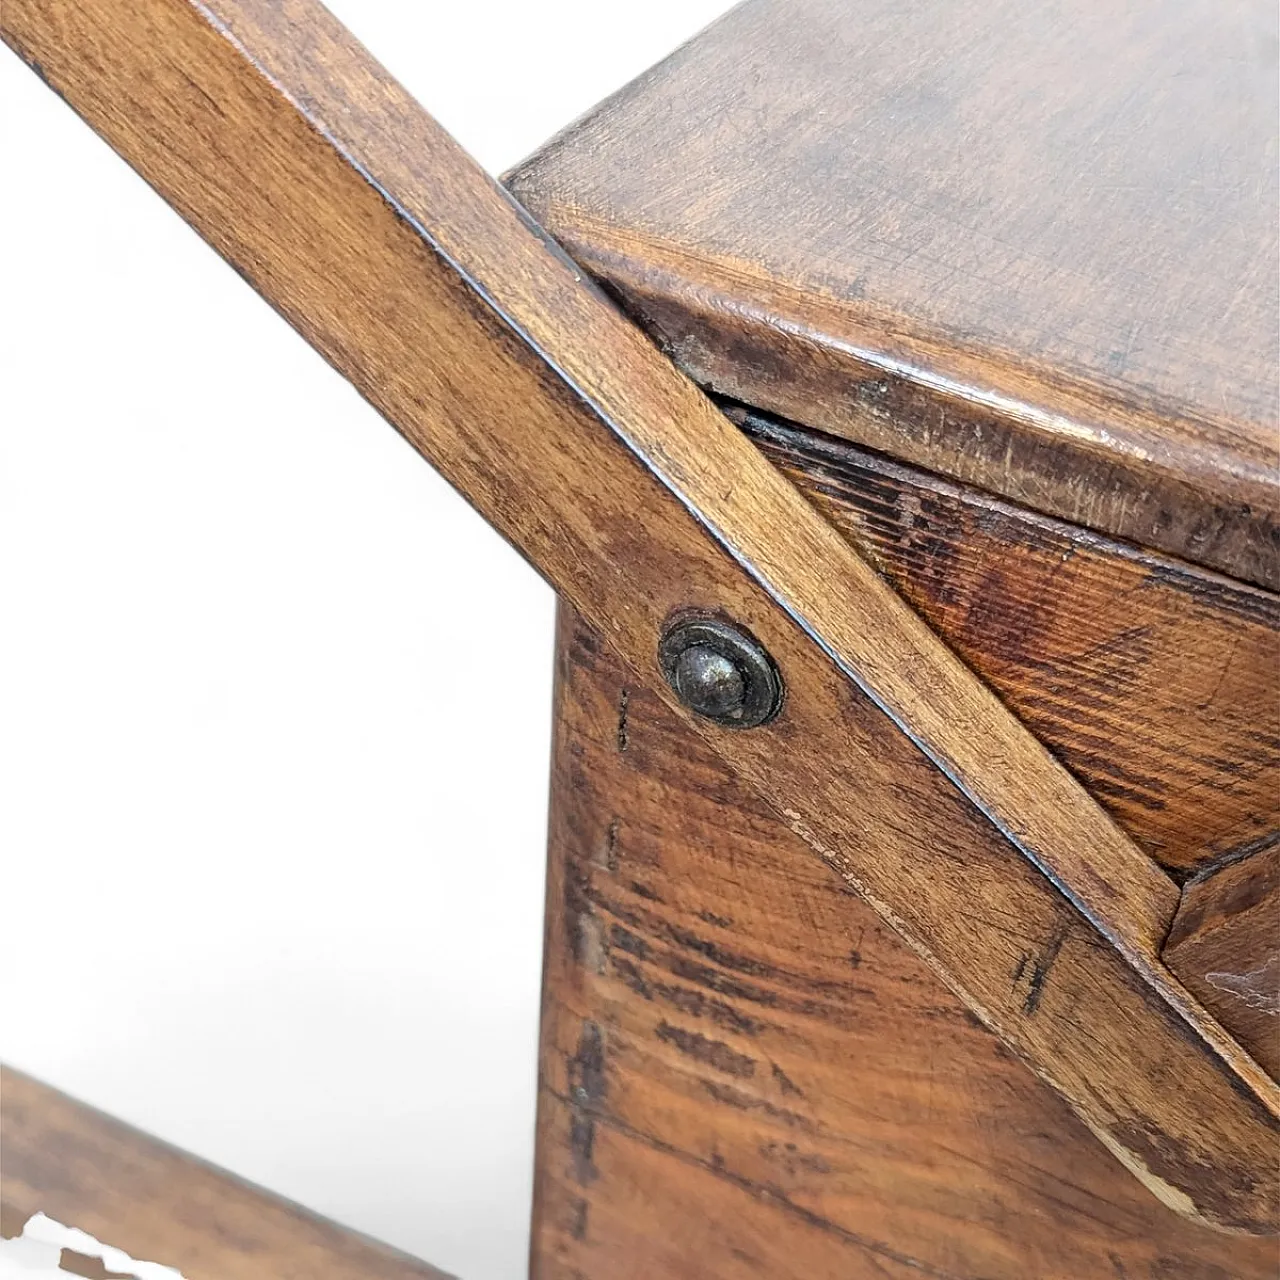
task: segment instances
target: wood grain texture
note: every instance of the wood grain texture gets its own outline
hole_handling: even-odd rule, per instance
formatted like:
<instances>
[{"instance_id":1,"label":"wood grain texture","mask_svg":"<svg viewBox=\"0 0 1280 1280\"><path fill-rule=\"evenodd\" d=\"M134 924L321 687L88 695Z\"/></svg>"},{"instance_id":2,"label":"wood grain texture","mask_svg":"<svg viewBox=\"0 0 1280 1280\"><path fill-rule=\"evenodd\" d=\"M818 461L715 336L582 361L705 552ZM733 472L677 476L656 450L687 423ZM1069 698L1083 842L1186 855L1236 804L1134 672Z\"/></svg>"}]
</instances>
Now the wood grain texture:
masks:
<instances>
[{"instance_id":1,"label":"wood grain texture","mask_svg":"<svg viewBox=\"0 0 1280 1280\"><path fill-rule=\"evenodd\" d=\"M1164 950L1165 962L1274 1077L1280 1080L1280 839L1196 877L1184 887L1182 903Z\"/></svg>"},{"instance_id":2,"label":"wood grain texture","mask_svg":"<svg viewBox=\"0 0 1280 1280\"><path fill-rule=\"evenodd\" d=\"M6 1235L17 1235L26 1220L39 1211L140 1258L180 1269L186 1280L429 1280L448 1280L443 1272L324 1219L140 1133L12 1069L0 1068L0 1202Z\"/></svg>"},{"instance_id":3,"label":"wood grain texture","mask_svg":"<svg viewBox=\"0 0 1280 1280\"><path fill-rule=\"evenodd\" d=\"M1056 1096L1004 1050L846 884L823 867L621 663L598 635L565 612L560 623L541 1061L533 1276L543 1280L1089 1280L1271 1280L1278 1264L1276 1241L1226 1237L1181 1220L1122 1174Z\"/></svg>"},{"instance_id":4,"label":"wood grain texture","mask_svg":"<svg viewBox=\"0 0 1280 1280\"><path fill-rule=\"evenodd\" d=\"M1113 1154L1181 1211L1235 1230L1271 1231L1280 1219L1270 1161L1280 1113L1278 1089L1160 965L1158 951L1177 903L1177 888L724 416L600 295L323 8L306 0L138 0L10 0L0 17L3 38L88 120L619 648L633 668L662 688L655 655L662 624L683 608L729 615L757 636L777 661L789 688L781 716L750 734L697 726L736 770L917 947L993 1029L1059 1088Z\"/></svg>"},{"instance_id":5,"label":"wood grain texture","mask_svg":"<svg viewBox=\"0 0 1280 1280\"><path fill-rule=\"evenodd\" d=\"M1135 840L1179 880L1280 830L1280 597L1157 553L1144 552L850 445L735 406L728 410L770 458L1069 768Z\"/></svg>"},{"instance_id":6,"label":"wood grain texture","mask_svg":"<svg viewBox=\"0 0 1280 1280\"><path fill-rule=\"evenodd\" d=\"M1280 585L1280 483L1277 417L1277 14L1266 0L1064 0L1053 4L802 0L750 0L571 128L511 176L512 190L577 259L611 287L701 385L1073 521L1270 586Z\"/></svg>"}]
</instances>

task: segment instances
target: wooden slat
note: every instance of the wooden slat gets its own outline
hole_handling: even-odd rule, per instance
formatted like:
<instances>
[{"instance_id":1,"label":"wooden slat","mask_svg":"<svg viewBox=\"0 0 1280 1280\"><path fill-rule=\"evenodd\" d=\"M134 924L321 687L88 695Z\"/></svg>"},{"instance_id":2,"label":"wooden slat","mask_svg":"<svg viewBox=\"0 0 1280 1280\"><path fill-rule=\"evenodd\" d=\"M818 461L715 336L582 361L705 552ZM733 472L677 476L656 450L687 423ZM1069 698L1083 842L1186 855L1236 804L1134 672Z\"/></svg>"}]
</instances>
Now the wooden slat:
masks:
<instances>
[{"instance_id":1,"label":"wooden slat","mask_svg":"<svg viewBox=\"0 0 1280 1280\"><path fill-rule=\"evenodd\" d=\"M140 1259L180 1269L186 1280L427 1280L449 1280L444 1272L320 1217L155 1140L10 1068L0 1068L0 1204L6 1234L16 1235L31 1215L41 1212Z\"/></svg>"},{"instance_id":2,"label":"wooden slat","mask_svg":"<svg viewBox=\"0 0 1280 1280\"><path fill-rule=\"evenodd\" d=\"M615 644L638 673L659 684L654 651L665 619L686 606L727 613L754 632L773 654L789 686L783 714L752 733L697 727L786 820L908 937L988 1024L1060 1089L1103 1142L1158 1194L1184 1212L1242 1230L1270 1230L1277 1222L1269 1158L1280 1108L1275 1087L1158 964L1158 950L1177 900L1177 889L743 436L628 323L319 5L306 0L137 0L9 0L0 19L4 39L91 123Z\"/></svg>"},{"instance_id":3,"label":"wooden slat","mask_svg":"<svg viewBox=\"0 0 1280 1280\"><path fill-rule=\"evenodd\" d=\"M699 383L738 399L1058 516L1271 587L1280 586L1280 354L1277 51L1280 23L1270 0L1078 0L1048 5L1006 0L749 0L556 138L511 177L517 195L584 266L609 283Z\"/></svg>"},{"instance_id":4,"label":"wooden slat","mask_svg":"<svg viewBox=\"0 0 1280 1280\"><path fill-rule=\"evenodd\" d=\"M1193 993L1201 1000L1275 1078L1280 1079L1280 839L1206 872L1184 886L1182 903L1163 953L1165 962Z\"/></svg>"}]
</instances>

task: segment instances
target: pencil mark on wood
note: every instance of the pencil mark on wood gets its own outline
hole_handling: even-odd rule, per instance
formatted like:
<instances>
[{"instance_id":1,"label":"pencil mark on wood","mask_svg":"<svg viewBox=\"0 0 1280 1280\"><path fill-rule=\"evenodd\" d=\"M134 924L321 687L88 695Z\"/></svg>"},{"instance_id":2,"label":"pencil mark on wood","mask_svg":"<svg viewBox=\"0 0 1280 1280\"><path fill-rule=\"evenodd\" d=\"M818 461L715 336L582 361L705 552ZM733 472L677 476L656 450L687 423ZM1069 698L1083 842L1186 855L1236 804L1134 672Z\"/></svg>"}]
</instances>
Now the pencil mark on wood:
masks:
<instances>
[{"instance_id":1,"label":"pencil mark on wood","mask_svg":"<svg viewBox=\"0 0 1280 1280\"><path fill-rule=\"evenodd\" d=\"M1023 1002L1024 1012L1029 1016L1034 1015L1040 1007L1049 975L1066 938L1066 929L1056 933L1040 953L1036 954L1027 953L1022 956L1014 973L1015 986L1026 976L1026 990Z\"/></svg>"}]
</instances>

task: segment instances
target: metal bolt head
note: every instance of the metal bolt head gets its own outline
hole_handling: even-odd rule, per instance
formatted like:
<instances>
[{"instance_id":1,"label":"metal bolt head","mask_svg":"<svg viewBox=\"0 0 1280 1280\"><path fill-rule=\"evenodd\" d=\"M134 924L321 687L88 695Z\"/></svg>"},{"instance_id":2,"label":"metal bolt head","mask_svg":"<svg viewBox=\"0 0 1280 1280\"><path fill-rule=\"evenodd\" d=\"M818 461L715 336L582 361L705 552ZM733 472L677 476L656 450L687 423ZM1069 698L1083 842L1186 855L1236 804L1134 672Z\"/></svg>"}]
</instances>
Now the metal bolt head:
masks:
<instances>
[{"instance_id":1,"label":"metal bolt head","mask_svg":"<svg viewBox=\"0 0 1280 1280\"><path fill-rule=\"evenodd\" d=\"M685 704L702 715L717 719L731 718L740 715L745 702L746 684L742 674L730 659L703 644L693 644L681 651L675 662L672 680L675 690Z\"/></svg>"},{"instance_id":2,"label":"metal bolt head","mask_svg":"<svg viewBox=\"0 0 1280 1280\"><path fill-rule=\"evenodd\" d=\"M728 727L747 728L763 724L776 714L782 702L782 682L775 666L763 648L743 629L714 617L686 616L675 619L666 628L659 644L659 660L665 678L685 706L694 713Z\"/></svg>"}]
</instances>

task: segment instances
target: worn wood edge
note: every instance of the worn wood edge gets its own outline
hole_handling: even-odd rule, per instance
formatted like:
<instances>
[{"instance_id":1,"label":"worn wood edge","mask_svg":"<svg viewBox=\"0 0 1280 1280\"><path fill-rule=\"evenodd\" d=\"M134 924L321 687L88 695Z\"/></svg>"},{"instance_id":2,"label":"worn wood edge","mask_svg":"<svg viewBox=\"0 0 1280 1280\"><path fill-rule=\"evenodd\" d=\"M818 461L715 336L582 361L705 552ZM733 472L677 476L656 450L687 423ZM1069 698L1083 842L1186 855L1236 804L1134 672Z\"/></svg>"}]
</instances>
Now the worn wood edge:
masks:
<instances>
[{"instance_id":1,"label":"worn wood edge","mask_svg":"<svg viewBox=\"0 0 1280 1280\"><path fill-rule=\"evenodd\" d=\"M1280 458L1255 457L1243 466L1238 455L1206 452L1189 429L1197 423L1177 406L1154 403L1142 411L1088 382L1071 382L1063 372L967 348L960 338L912 332L902 319L795 289L632 230L625 230L541 190L537 155L505 177L513 191L590 274L608 287L683 369L704 388L934 470L941 470L1041 511L1271 589L1280 589ZM1108 473L1107 496L1082 506L1082 495L1038 464L1037 453L1069 454ZM1004 476L992 476L991 463L1002 462ZM1232 424L1214 421L1214 429L1229 433ZM1193 511L1182 523L1172 513Z\"/></svg>"},{"instance_id":2,"label":"worn wood edge","mask_svg":"<svg viewBox=\"0 0 1280 1280\"><path fill-rule=\"evenodd\" d=\"M758 445L800 447L826 465L842 465L846 459L874 458L885 475L944 495L957 502L994 511L1029 528L1057 535L1104 555L1133 562L1167 580L1187 579L1238 614L1264 619L1268 625L1280 627L1280 595L1263 586L1234 577L1192 561L1077 524L919 466L899 460L884 452L771 414L734 399L709 393L722 412Z\"/></svg>"},{"instance_id":3,"label":"worn wood edge","mask_svg":"<svg viewBox=\"0 0 1280 1280\"><path fill-rule=\"evenodd\" d=\"M799 666L830 669L827 661L819 661L813 637L824 632L827 612L834 610L834 635L825 635L820 649L842 670L859 650L859 622L874 636L880 623L923 646L926 654L976 699L978 707L1020 740L1017 724L853 553L832 528L821 521L795 492L711 405L662 360L642 337L591 292L583 288L580 274L567 260L546 254L546 245L515 206L507 204L495 189L343 33L322 9L291 3L269 11L223 4L216 18L205 5L198 10L174 0L154 0L146 14L151 21L198 23L181 31L189 57L210 60L203 70L210 75L232 75L238 93L247 95L237 106L251 122L261 113L279 110L283 100L312 131L309 146L346 166L341 177L344 192L367 202L370 191L377 196L378 216L394 219L397 236L410 234L429 249L441 281L432 288L452 290L460 279L469 290L476 320L498 353L504 332L517 338L527 351L531 345L559 380L549 384L543 367L525 377L514 364L501 364L501 370L523 389L538 388L534 404L553 396L564 428L577 421L572 415L586 410L589 422L609 426L613 441L627 447L604 469L621 482L631 474L620 459L642 459L649 482L657 482L676 495L683 517L664 505L661 535L675 538L688 519L696 520L752 579L754 593L762 580L772 605L762 611L722 570L708 567L722 562L696 539L683 550L692 557L684 569L710 575L714 599L721 589L763 628L767 627ZM75 75L55 82L64 95L88 94L80 104L109 139L127 151L148 178L272 301L434 462L519 546L536 560L556 544L538 540L548 536L539 513L519 515L484 486L484 472L468 471L457 451L481 442L482 436L451 437L448 431L463 431L465 422L423 420L423 406L398 385L380 386L373 370L364 366L359 351L342 348L341 316L305 314L270 275L270 263L259 266L218 220L224 211L207 206L207 192L194 206L165 180L165 165L173 162L173 139L167 136L158 142L130 135L126 123L114 117L115 100L107 108L95 96L103 84L76 82ZM1257 1124L1264 1114L1273 1125L1277 1111L1275 1092L1216 1025L1174 985L1151 955L1163 931L1149 919L1120 918L1119 934L1130 938L1127 956L1158 1008L1183 1028L1184 1050L1194 1044L1218 1065L1208 1077L1221 1105L1236 1117L1224 1130ZM647 640L661 620L645 601L606 593L602 603L600 582L569 581L569 596L625 646L628 661L651 679L652 656ZM1072 815L1107 846L1119 850L1122 862L1131 862L1148 887L1155 886L1158 912L1163 916L1166 879L1152 870L1147 860L1134 851L1065 773L1057 785L1050 784L1047 817L1052 820L1064 781ZM816 592L801 590L798 597L776 587L779 566L785 571L829 560L828 552L858 581L866 581L874 608L861 619L848 619L840 593L818 582ZM1264 1231L1274 1225L1274 1206L1268 1188L1260 1188L1247 1168L1239 1170L1239 1181L1200 1216L1229 1228ZM775 527L788 527L796 520L806 533L798 552L790 541L778 563L772 559L770 545L743 544L732 536L733 525L744 518L750 530L752 513L760 501L770 508ZM839 864L852 883L860 883L846 856L832 849L832 815L787 808L787 797L774 795L771 801L820 853ZM697 726L768 797L771 787L770 770L762 767L758 755L767 738L741 750L747 739ZM1038 1057L1019 1036L1017 1026L1008 1024L979 1001L973 1006L1025 1056ZM319 267L325 245L323 236L305 245L305 259L287 259L288 270ZM1079 1080L1075 1086L1058 1085L1076 1107L1088 1109L1102 1096ZM5 41L23 47L30 62L40 61L14 31L14 6L5 11ZM332 190L297 192L285 186L274 193L281 199L338 199ZM66 59L67 51L45 30L42 51L49 61ZM290 45L299 14L305 18L306 49ZM790 640L781 628L781 618L810 637L803 645ZM508 484L519 482L518 455L500 469ZM422 172L405 159L410 153L431 167L431 184L424 189ZM473 238L476 216L489 235L476 258ZM576 442L603 460L602 440L596 435ZM80 63L73 70L109 79L109 69ZM217 52L207 41L214 35L241 61L228 68L229 51ZM902 930L904 921L880 897L880 910ZM632 366L644 372L632 381L617 378L618 368ZM332 74L340 68L343 88L361 103L359 111L335 84ZM194 62L184 63L183 75L198 90L193 74L202 69ZM159 57L167 51L162 41L138 56ZM1230 1164L1236 1151L1219 1145L1216 1153ZM1033 761L1044 754L1034 739L1027 745ZM594 341L590 353L583 351L582 333L591 333ZM493 287L506 286L512 290L495 303ZM386 154L387 137L402 139L402 145ZM1195 1142L1202 1144L1211 1136L1198 1124ZM1146 1176L1152 1185L1165 1185L1160 1175L1150 1170ZM467 404L465 385L452 387L463 405ZM1184 1121L1170 1115L1175 1132L1184 1132ZM198 159L199 141L193 137L192 155L183 161ZM269 185L279 177L262 171L260 179ZM1109 888L1106 874L1089 888ZM861 888L873 902L878 900L862 878ZM405 268L421 272L422 263L405 261ZM572 392L572 411L562 395L565 388ZM1157 1093L1146 1099L1158 1107L1164 1105ZM1110 1087L1105 1077L1093 1083L1104 1091ZM660 536L657 526L646 531L651 541ZM963 991L963 986L942 967L950 982ZM485 420L485 430L498 431L495 421ZM1056 767L1044 756L1051 781ZM801 806L811 808L815 800L807 794ZM536 482L527 496L537 499L539 487ZM1057 1079L1051 1066L1043 1073L1051 1080ZM614 359L602 358L602 342ZM252 46L263 66L245 50ZM928 956L930 951L916 939L915 944ZM230 129L237 124L222 111ZM1053 894L1047 884L1035 891ZM568 526L549 536L564 536ZM1198 1202L1187 1212L1201 1212ZM983 963L976 952L970 962ZM271 88L264 98L263 82ZM871 673L884 678L882 668Z\"/></svg>"},{"instance_id":4,"label":"worn wood edge","mask_svg":"<svg viewBox=\"0 0 1280 1280\"><path fill-rule=\"evenodd\" d=\"M189 1280L247 1274L238 1268L266 1253L272 1258L272 1276L366 1277L370 1280L450 1280L447 1274L417 1259L316 1214L135 1129L8 1066L0 1065L0 1206L14 1232L39 1211L138 1257L179 1268ZM177 1254L166 1226L178 1220L189 1243L185 1255ZM249 1274L265 1277L269 1272L256 1269Z\"/></svg>"}]
</instances>

